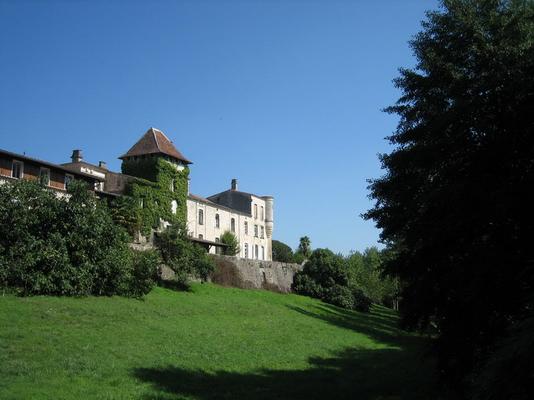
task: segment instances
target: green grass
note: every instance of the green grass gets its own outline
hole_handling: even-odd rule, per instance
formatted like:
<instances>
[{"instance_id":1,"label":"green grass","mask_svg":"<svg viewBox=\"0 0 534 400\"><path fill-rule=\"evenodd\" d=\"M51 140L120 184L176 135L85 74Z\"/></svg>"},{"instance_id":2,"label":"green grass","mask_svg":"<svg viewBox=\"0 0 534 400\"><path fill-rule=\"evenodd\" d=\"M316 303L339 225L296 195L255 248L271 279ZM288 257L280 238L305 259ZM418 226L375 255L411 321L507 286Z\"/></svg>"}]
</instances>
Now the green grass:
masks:
<instances>
[{"instance_id":1,"label":"green grass","mask_svg":"<svg viewBox=\"0 0 534 400\"><path fill-rule=\"evenodd\" d=\"M374 307L371 314L349 312L305 297L195 284L190 293L157 288L142 300L119 298L0 297L0 399L293 399L434 399L441 398L434 381L432 363L423 356L424 339L398 331L395 326L396 314L384 308Z\"/></svg>"}]
</instances>

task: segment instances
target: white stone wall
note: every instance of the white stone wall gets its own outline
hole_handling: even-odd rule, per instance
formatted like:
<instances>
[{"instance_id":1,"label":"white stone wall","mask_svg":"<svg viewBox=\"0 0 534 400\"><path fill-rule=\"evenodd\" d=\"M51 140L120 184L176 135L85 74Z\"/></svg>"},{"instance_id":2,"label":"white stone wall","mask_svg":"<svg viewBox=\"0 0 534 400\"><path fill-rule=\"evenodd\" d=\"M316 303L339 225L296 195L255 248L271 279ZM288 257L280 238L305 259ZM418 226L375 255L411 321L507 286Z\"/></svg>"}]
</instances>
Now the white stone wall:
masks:
<instances>
[{"instance_id":1,"label":"white stone wall","mask_svg":"<svg viewBox=\"0 0 534 400\"><path fill-rule=\"evenodd\" d=\"M190 198L187 201L187 222L189 234L193 237L200 238L200 234L204 240L215 241L226 231L231 231L231 219L234 218L235 222L235 234L240 244L240 253L237 255L242 258L265 260L269 261L272 260L271 242L272 238L267 236L267 230L265 226L265 201L261 198L252 195L252 205L251 215L247 215L234 210ZM203 210L204 218L203 225L199 224L199 210ZM219 214L219 228L216 227L216 214ZM245 234L245 221L248 225L248 232ZM255 236L255 225L257 225L258 236ZM215 248L211 248L210 253L215 253ZM257 218L255 212L255 204L257 207ZM254 253L257 245L258 254ZM246 247L248 247L248 254L246 254ZM263 227L263 238L261 237ZM262 206L263 208L263 219L262 216Z\"/></svg>"}]
</instances>

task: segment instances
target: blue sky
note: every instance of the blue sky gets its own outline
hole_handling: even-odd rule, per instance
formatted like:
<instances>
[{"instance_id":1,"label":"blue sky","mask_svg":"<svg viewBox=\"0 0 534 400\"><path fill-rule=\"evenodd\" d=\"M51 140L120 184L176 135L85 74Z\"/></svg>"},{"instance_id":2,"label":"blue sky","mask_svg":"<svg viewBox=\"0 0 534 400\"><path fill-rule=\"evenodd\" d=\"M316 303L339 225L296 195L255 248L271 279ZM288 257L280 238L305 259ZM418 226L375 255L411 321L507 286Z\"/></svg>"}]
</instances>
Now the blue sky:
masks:
<instances>
[{"instance_id":1,"label":"blue sky","mask_svg":"<svg viewBox=\"0 0 534 400\"><path fill-rule=\"evenodd\" d=\"M391 82L400 66L413 66L414 60L407 42L418 31L426 10L438 7L436 1L413 0L351 1L136 1L0 1L0 148L59 163L68 161L73 148L82 148L87 162L107 161L112 170L121 170L118 158L151 126L164 130L182 153L192 161L191 191L204 197L229 188L231 178L238 178L240 190L275 197L275 238L296 248L300 236L309 235L313 247L328 247L343 254L377 244L379 233L372 222L363 220L359 215L373 205L368 196L366 179L382 175L376 154L389 151L385 139L395 128L398 119L380 111L400 96Z\"/></svg>"}]
</instances>

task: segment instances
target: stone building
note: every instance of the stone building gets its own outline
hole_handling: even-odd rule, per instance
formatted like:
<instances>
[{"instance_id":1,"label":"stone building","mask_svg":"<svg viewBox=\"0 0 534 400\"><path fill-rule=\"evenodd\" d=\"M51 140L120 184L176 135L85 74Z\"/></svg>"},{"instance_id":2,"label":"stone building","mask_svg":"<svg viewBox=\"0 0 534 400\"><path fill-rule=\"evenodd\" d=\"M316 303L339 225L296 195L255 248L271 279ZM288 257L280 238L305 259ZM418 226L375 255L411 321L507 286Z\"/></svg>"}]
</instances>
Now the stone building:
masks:
<instances>
[{"instance_id":1,"label":"stone building","mask_svg":"<svg viewBox=\"0 0 534 400\"><path fill-rule=\"evenodd\" d=\"M126 153L119 157L122 161L121 173L110 171L102 160L96 165L83 160L82 150L74 150L70 162L59 165L44 162L0 150L0 175L8 179L27 178L48 174L49 187L55 190L64 192L69 178L74 177L87 181L96 192L102 196L115 197L132 193L132 188L144 185L148 188L154 187L162 193L161 198L141 197L139 207L148 214L158 214L159 221L155 221L152 227L158 222L160 227L166 226L183 211L189 235L192 240L202 245L211 253L220 253L223 246L220 242L221 235L226 231L234 232L240 244L239 258L272 261L273 203L273 196L261 196L245 192L239 191L237 180L233 179L228 190L206 197L195 195L189 192L189 167L192 163L175 147L170 139L161 131L151 127ZM169 180L160 170L167 167L176 172L178 178ZM21 168L26 171L21 173Z\"/></svg>"}]
</instances>

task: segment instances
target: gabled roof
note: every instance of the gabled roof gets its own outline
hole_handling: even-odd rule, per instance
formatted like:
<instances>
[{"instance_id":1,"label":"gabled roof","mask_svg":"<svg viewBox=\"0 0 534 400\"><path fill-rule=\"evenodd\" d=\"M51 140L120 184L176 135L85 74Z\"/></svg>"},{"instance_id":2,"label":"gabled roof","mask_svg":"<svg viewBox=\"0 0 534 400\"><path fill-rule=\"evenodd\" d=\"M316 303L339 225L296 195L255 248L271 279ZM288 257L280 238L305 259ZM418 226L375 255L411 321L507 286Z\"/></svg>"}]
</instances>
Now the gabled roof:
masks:
<instances>
[{"instance_id":1,"label":"gabled roof","mask_svg":"<svg viewBox=\"0 0 534 400\"><path fill-rule=\"evenodd\" d=\"M78 171L75 171L64 166L45 161L35 158L24 155L19 154L0 149L0 155L8 156L14 158L18 160L22 160L26 162L34 163L66 172L70 174L78 175L84 177L93 179L99 181L103 181L106 179L92 175Z\"/></svg>"},{"instance_id":2,"label":"gabled roof","mask_svg":"<svg viewBox=\"0 0 534 400\"><path fill-rule=\"evenodd\" d=\"M126 154L122 155L119 159L123 159L131 157L152 154L163 154L179 160L187 164L191 164L192 162L186 158L177 150L173 144L162 131L161 131L152 127L139 139L139 141L130 148Z\"/></svg>"}]
</instances>

